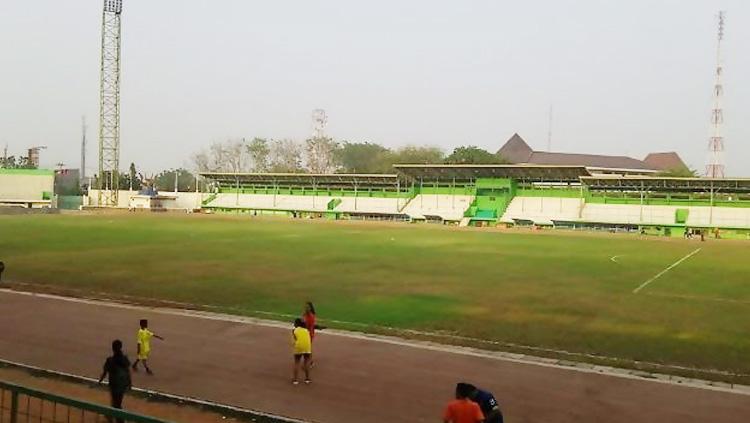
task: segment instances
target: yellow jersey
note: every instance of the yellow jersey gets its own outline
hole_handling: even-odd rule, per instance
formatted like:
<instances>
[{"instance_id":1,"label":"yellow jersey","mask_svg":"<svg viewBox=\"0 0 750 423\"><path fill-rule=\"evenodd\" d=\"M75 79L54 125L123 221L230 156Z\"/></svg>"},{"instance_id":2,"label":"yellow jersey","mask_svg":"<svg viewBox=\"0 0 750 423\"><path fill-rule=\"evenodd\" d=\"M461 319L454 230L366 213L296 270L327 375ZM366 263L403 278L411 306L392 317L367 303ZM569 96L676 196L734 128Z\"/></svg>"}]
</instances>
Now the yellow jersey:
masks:
<instances>
[{"instance_id":1,"label":"yellow jersey","mask_svg":"<svg viewBox=\"0 0 750 423\"><path fill-rule=\"evenodd\" d=\"M309 331L305 328L301 327L298 327L293 329L293 338L294 354L311 354L311 347L312 343Z\"/></svg>"},{"instance_id":2,"label":"yellow jersey","mask_svg":"<svg viewBox=\"0 0 750 423\"><path fill-rule=\"evenodd\" d=\"M150 341L154 334L146 328L143 328L138 330L137 337L137 342L140 347L138 357L141 359L147 358L150 351Z\"/></svg>"}]
</instances>

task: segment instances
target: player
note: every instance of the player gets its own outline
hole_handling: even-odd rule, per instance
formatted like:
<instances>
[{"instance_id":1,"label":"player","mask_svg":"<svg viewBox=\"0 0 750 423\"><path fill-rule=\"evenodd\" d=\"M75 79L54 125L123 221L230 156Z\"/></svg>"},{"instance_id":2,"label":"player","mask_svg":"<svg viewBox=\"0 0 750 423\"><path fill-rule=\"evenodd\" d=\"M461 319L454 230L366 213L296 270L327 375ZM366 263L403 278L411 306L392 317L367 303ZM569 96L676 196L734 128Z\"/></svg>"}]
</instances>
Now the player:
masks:
<instances>
[{"instance_id":1,"label":"player","mask_svg":"<svg viewBox=\"0 0 750 423\"><path fill-rule=\"evenodd\" d=\"M479 405L485 417L485 423L503 423L503 416L498 404L493 394L487 391L481 390L470 384L465 384L467 389L470 393L468 397L473 401Z\"/></svg>"},{"instance_id":2,"label":"player","mask_svg":"<svg viewBox=\"0 0 750 423\"><path fill-rule=\"evenodd\" d=\"M141 361L148 375L153 375L153 373L148 366L148 358L151 350L150 346L151 338L153 337L163 341L164 338L152 332L148 329L148 319L140 319L140 328L137 334L137 358L131 367L134 371L138 370L137 366Z\"/></svg>"},{"instance_id":3,"label":"player","mask_svg":"<svg viewBox=\"0 0 750 423\"><path fill-rule=\"evenodd\" d=\"M298 378L300 365L302 366L305 374L305 383L307 384L311 383L310 374L310 363L312 351L312 345L310 333L305 327L303 320L299 318L297 318L294 323L294 328L292 333L293 343L294 364L293 371L293 378L292 382L295 386L299 384Z\"/></svg>"},{"instance_id":4,"label":"player","mask_svg":"<svg viewBox=\"0 0 750 423\"><path fill-rule=\"evenodd\" d=\"M456 399L448 404L443 415L443 423L480 423L484 422L484 416L478 404L469 399L469 396L472 392L469 385L464 383L460 383L456 385L455 396Z\"/></svg>"},{"instance_id":5,"label":"player","mask_svg":"<svg viewBox=\"0 0 750 423\"><path fill-rule=\"evenodd\" d=\"M324 326L317 325L315 308L312 302L308 301L305 305L302 318L310 334L311 342L314 341L315 335L315 331L318 329L325 329ZM314 361L312 355L310 357L310 367L314 366Z\"/></svg>"},{"instance_id":6,"label":"player","mask_svg":"<svg viewBox=\"0 0 750 423\"><path fill-rule=\"evenodd\" d=\"M107 358L103 367L103 371L98 381L101 384L104 378L108 376L108 382L111 400L111 407L121 409L125 393L131 388L131 384L130 363L127 357L122 351L122 342L119 340L113 340L112 345L113 355ZM122 420L117 421L122 423Z\"/></svg>"}]
</instances>

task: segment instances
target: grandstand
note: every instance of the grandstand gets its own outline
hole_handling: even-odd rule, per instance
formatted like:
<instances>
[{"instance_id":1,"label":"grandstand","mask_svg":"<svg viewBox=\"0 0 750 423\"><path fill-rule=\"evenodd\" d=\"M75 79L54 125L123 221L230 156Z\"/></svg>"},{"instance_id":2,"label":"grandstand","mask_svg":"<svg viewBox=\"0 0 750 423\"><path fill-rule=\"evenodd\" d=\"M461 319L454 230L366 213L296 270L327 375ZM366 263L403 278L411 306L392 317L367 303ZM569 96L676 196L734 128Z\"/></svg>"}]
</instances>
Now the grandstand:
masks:
<instances>
[{"instance_id":1,"label":"grandstand","mask_svg":"<svg viewBox=\"0 0 750 423\"><path fill-rule=\"evenodd\" d=\"M680 235L687 229L720 229L728 236L750 237L750 179L675 178L635 175L599 174L584 166L494 165L423 165L406 164L394 166L398 174L385 175L327 174L202 173L213 185L213 193L203 201L203 208L221 211L241 211L256 214L279 214L298 217L324 217L332 219L386 219L433 222L477 226L501 224L603 229L647 230L665 235Z\"/></svg>"},{"instance_id":2,"label":"grandstand","mask_svg":"<svg viewBox=\"0 0 750 423\"><path fill-rule=\"evenodd\" d=\"M41 169L12 169L0 168L0 206L10 206L28 208L43 208L50 207L54 194L54 182L55 176L54 171Z\"/></svg>"}]
</instances>

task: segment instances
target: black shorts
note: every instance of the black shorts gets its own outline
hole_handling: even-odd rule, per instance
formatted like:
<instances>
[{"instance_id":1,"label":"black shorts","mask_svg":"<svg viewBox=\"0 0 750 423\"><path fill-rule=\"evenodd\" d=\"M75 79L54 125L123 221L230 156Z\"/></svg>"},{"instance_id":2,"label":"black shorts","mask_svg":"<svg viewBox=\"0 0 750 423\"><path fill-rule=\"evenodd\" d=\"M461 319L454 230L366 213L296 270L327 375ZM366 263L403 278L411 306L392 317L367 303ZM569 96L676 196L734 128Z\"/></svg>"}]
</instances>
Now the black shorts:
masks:
<instances>
[{"instance_id":1,"label":"black shorts","mask_svg":"<svg viewBox=\"0 0 750 423\"><path fill-rule=\"evenodd\" d=\"M294 356L295 360L299 360L304 357L305 359L309 359L311 357L311 353L304 353L300 354L294 354Z\"/></svg>"}]
</instances>

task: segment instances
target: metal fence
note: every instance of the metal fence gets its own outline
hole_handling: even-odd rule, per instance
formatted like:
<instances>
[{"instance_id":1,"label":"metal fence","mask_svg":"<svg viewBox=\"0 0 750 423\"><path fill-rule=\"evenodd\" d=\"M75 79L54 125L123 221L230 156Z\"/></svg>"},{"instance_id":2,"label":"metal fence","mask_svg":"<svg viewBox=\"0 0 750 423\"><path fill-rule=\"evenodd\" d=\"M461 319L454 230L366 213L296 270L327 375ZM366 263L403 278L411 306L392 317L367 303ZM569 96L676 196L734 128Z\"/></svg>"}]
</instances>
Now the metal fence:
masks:
<instances>
[{"instance_id":1,"label":"metal fence","mask_svg":"<svg viewBox=\"0 0 750 423\"><path fill-rule=\"evenodd\" d=\"M33 389L18 385L0 381L0 423L86 423L109 422L148 423L166 423L166 421L148 417L129 412L65 397Z\"/></svg>"}]
</instances>

